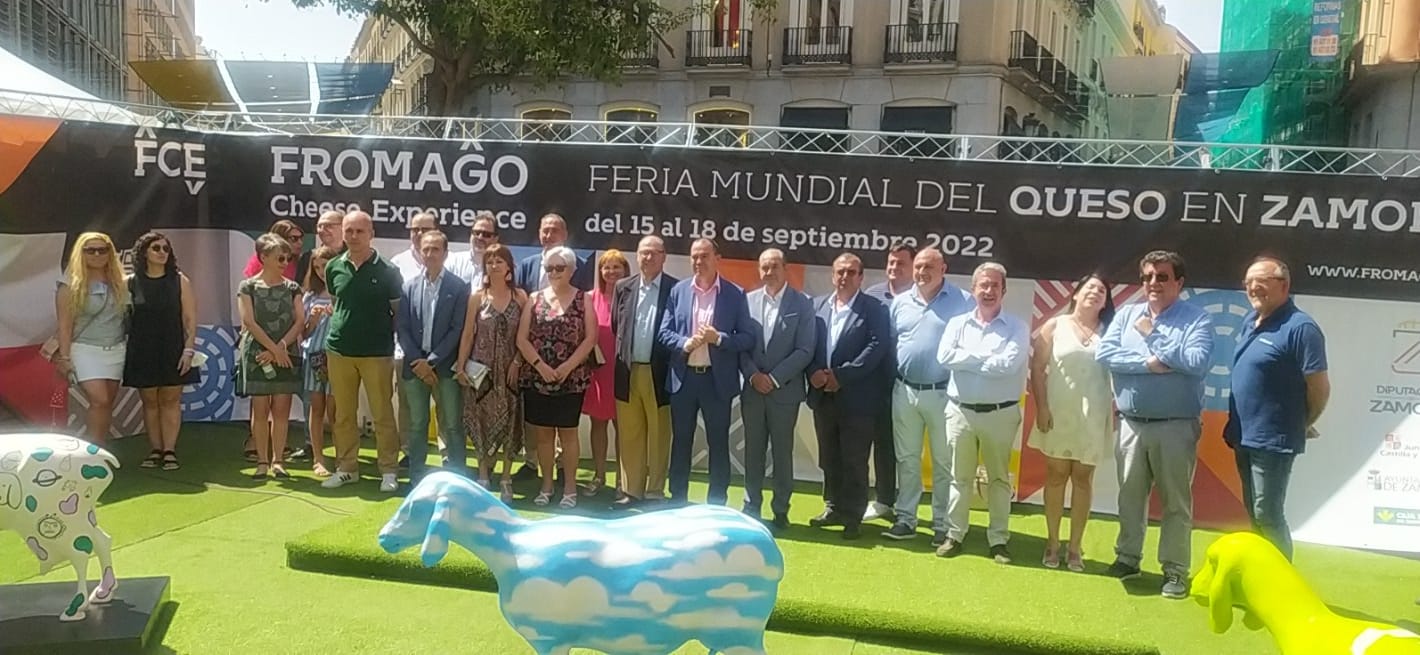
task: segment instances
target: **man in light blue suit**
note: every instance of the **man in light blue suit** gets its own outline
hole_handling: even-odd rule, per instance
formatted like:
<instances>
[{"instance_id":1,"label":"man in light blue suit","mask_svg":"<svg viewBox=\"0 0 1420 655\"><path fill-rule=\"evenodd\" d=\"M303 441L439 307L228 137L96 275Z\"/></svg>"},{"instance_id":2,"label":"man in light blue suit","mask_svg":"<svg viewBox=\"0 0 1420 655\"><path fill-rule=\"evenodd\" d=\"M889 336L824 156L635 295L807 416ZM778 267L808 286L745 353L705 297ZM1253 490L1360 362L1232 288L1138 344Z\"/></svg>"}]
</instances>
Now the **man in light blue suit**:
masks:
<instances>
[{"instance_id":1,"label":"man in light blue suit","mask_svg":"<svg viewBox=\"0 0 1420 655\"><path fill-rule=\"evenodd\" d=\"M718 275L719 251L714 241L702 238L692 243L691 254L693 276L676 284L669 297L658 335L661 344L673 353L667 379L667 389L671 395L672 440L669 482L670 502L680 504L686 503L697 414L703 418L709 452L710 485L707 502L720 505L726 504L730 473L728 434L732 399L740 392L739 357L753 346L755 334L744 293L738 286Z\"/></svg>"},{"instance_id":2,"label":"man in light blue suit","mask_svg":"<svg viewBox=\"0 0 1420 655\"><path fill-rule=\"evenodd\" d=\"M762 286L748 294L747 302L756 333L752 348L740 355L740 367L744 380L741 403L745 440L745 500L743 512L760 518L765 470L766 449L773 449L773 526L779 530L789 527L788 513L793 485L793 456L794 434L800 407L806 396L804 373L811 360L815 341L814 311L810 298L786 284L784 254L778 249L767 249L759 257L758 264Z\"/></svg>"},{"instance_id":3,"label":"man in light blue suit","mask_svg":"<svg viewBox=\"0 0 1420 655\"><path fill-rule=\"evenodd\" d=\"M465 437L462 433L462 394L453 369L466 316L469 287L460 277L444 270L447 253L447 237L440 231L425 232L420 241L420 252L425 264L424 273L404 284L396 316L396 337L405 355L401 369L401 384L410 408L406 435L410 462L409 469L411 483L416 485L426 472L431 395L435 398L441 435L447 451L449 465L455 472L466 473Z\"/></svg>"}]
</instances>

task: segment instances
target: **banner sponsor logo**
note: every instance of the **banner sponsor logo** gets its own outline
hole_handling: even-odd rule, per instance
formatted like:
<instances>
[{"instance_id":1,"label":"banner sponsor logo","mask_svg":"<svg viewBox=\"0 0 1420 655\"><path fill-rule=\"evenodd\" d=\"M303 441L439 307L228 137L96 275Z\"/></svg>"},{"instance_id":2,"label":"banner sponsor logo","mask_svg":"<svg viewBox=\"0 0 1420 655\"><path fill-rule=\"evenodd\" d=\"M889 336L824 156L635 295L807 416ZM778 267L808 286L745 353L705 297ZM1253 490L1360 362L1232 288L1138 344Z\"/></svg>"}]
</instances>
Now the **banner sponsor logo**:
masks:
<instances>
[{"instance_id":1,"label":"banner sponsor logo","mask_svg":"<svg viewBox=\"0 0 1420 655\"><path fill-rule=\"evenodd\" d=\"M1420 495L1420 474L1410 473L1397 474L1384 472L1378 469L1370 469L1367 473L1367 486L1374 491L1378 492Z\"/></svg>"},{"instance_id":2,"label":"banner sponsor logo","mask_svg":"<svg viewBox=\"0 0 1420 655\"><path fill-rule=\"evenodd\" d=\"M137 130L133 143L135 158L134 178L142 178L154 173L169 178L182 178L189 194L196 197L206 185L206 146L199 135L194 135L194 140L160 139L150 127L141 127Z\"/></svg>"},{"instance_id":3,"label":"banner sponsor logo","mask_svg":"<svg viewBox=\"0 0 1420 655\"><path fill-rule=\"evenodd\" d=\"M1385 525L1415 527L1420 527L1420 509L1395 508L1391 507L1374 507L1373 512L1373 523L1377 525Z\"/></svg>"},{"instance_id":4,"label":"banner sponsor logo","mask_svg":"<svg viewBox=\"0 0 1420 655\"><path fill-rule=\"evenodd\" d=\"M1385 435L1382 446L1378 454L1383 458L1420 459L1420 438L1416 438L1415 435L1403 435L1399 433L1393 432Z\"/></svg>"}]
</instances>

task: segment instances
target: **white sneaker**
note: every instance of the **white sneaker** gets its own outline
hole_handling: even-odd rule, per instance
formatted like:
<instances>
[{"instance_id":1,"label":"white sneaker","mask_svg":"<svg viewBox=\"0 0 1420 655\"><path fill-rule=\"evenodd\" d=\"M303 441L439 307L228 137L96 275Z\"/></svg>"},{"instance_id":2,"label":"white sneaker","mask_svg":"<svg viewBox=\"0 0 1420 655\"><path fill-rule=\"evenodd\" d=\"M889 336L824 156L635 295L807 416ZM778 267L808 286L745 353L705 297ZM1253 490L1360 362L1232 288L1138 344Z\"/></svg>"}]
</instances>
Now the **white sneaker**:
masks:
<instances>
[{"instance_id":1,"label":"white sneaker","mask_svg":"<svg viewBox=\"0 0 1420 655\"><path fill-rule=\"evenodd\" d=\"M358 476L353 473L337 471L321 483L322 488L331 489L335 489L345 485L354 483L358 481Z\"/></svg>"},{"instance_id":2,"label":"white sneaker","mask_svg":"<svg viewBox=\"0 0 1420 655\"><path fill-rule=\"evenodd\" d=\"M395 474L383 474L380 486L380 491L386 493L395 493L398 489L398 482Z\"/></svg>"},{"instance_id":3,"label":"white sneaker","mask_svg":"<svg viewBox=\"0 0 1420 655\"><path fill-rule=\"evenodd\" d=\"M881 518L894 516L894 512L893 508L882 503L874 501L866 509L862 520L866 522Z\"/></svg>"}]
</instances>

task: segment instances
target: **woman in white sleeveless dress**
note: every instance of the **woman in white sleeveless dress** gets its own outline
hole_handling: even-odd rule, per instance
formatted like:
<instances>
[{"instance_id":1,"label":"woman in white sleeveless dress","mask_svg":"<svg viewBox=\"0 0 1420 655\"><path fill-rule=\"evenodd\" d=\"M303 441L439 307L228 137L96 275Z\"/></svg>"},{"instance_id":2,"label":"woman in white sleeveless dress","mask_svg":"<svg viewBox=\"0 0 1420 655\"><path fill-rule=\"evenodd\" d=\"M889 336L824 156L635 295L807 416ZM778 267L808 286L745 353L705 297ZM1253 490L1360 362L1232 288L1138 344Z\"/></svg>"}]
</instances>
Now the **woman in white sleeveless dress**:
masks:
<instances>
[{"instance_id":1,"label":"woman in white sleeveless dress","mask_svg":"<svg viewBox=\"0 0 1420 655\"><path fill-rule=\"evenodd\" d=\"M1037 335L1031 357L1031 387L1036 409L1036 424L1028 443L1047 457L1047 477L1044 500L1048 536L1043 563L1048 568L1060 567L1060 527L1067 484L1072 485L1071 532L1066 562L1071 571L1083 571L1082 539L1092 504L1092 483L1096 466L1112 461L1114 441L1113 395L1109 370L1095 359L1097 345L1115 311L1108 282L1098 275L1088 275L1077 284L1066 313L1047 320Z\"/></svg>"}]
</instances>

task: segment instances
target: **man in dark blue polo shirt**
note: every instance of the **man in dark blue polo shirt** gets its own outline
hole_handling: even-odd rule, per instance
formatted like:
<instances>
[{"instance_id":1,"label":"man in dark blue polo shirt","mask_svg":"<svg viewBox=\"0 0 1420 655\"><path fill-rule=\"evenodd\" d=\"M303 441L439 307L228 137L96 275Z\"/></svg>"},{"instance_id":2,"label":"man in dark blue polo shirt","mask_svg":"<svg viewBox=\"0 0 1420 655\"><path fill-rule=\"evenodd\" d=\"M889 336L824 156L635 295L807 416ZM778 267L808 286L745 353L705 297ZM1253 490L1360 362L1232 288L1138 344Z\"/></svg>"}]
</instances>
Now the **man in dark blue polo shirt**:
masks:
<instances>
[{"instance_id":1,"label":"man in dark blue polo shirt","mask_svg":"<svg viewBox=\"0 0 1420 655\"><path fill-rule=\"evenodd\" d=\"M1275 545L1290 560L1292 556L1292 541L1285 515L1285 497L1294 459L1305 450L1306 441L1318 435L1313 425L1326 405L1330 393L1324 337L1317 323L1290 300L1290 272L1284 261L1261 256L1247 269L1244 286L1253 310L1245 319L1232 370L1229 420L1224 431L1225 441L1233 448L1243 487L1244 501L1255 530Z\"/></svg>"}]
</instances>

